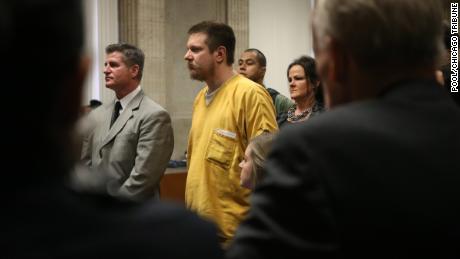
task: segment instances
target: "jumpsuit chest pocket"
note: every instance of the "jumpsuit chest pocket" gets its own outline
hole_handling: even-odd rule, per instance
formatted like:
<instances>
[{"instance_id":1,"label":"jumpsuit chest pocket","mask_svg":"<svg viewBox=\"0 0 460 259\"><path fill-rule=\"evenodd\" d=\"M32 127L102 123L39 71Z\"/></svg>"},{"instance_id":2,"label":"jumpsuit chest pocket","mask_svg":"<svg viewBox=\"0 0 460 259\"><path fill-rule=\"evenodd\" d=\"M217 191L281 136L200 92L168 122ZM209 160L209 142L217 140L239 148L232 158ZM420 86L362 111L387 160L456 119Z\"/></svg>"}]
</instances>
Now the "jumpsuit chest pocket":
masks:
<instances>
[{"instance_id":1,"label":"jumpsuit chest pocket","mask_svg":"<svg viewBox=\"0 0 460 259\"><path fill-rule=\"evenodd\" d=\"M229 169L232 163L237 143L236 138L236 134L232 132L220 129L215 129L212 135L206 151L206 160L224 169Z\"/></svg>"}]
</instances>

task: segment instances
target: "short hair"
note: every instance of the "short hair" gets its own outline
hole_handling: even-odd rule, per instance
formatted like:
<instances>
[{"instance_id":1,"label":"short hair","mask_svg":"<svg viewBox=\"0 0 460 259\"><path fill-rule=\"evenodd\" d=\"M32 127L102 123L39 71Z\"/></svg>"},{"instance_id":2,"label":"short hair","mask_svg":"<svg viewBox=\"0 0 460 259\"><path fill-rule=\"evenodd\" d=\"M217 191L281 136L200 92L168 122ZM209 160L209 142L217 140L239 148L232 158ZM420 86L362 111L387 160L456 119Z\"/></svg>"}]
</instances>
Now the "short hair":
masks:
<instances>
[{"instance_id":1,"label":"short hair","mask_svg":"<svg viewBox=\"0 0 460 259\"><path fill-rule=\"evenodd\" d=\"M204 21L199 23L192 26L188 31L189 35L197 33L203 33L207 35L206 43L210 51L213 52L220 46L224 46L226 48L227 58L227 65L231 65L234 63L235 41L236 43L235 36L233 30L229 25L222 23L211 21Z\"/></svg>"},{"instance_id":2,"label":"short hair","mask_svg":"<svg viewBox=\"0 0 460 259\"><path fill-rule=\"evenodd\" d=\"M256 54L257 61L262 67L266 67L267 62L266 59L265 55L259 50L255 48L250 48L248 49L247 49L243 52L252 52Z\"/></svg>"},{"instance_id":3,"label":"short hair","mask_svg":"<svg viewBox=\"0 0 460 259\"><path fill-rule=\"evenodd\" d=\"M63 80L76 71L81 56L84 41L82 8L80 0L43 0L39 1L21 0L1 1L0 35L2 36L0 53L3 59L8 60L7 74L16 76L2 79L6 86L11 83L20 83L20 87L12 86L3 89L5 95L12 100L20 100L27 107L22 107L23 112L16 109L14 120L24 120L18 113L27 114L28 122L30 126L42 127L45 120L54 120L53 115L60 100L57 96L57 92L62 91L68 86ZM17 75L22 74L20 67L28 64L32 65L34 69L27 69L27 74L18 79ZM31 116L31 110L36 114L41 116Z\"/></svg>"},{"instance_id":4,"label":"short hair","mask_svg":"<svg viewBox=\"0 0 460 259\"><path fill-rule=\"evenodd\" d=\"M328 35L337 41L340 45L349 50L353 57L361 68L373 70L384 67L395 66L410 68L419 65L429 65L437 63L442 49L442 8L439 0L349 0L345 1L339 0L318 0L313 21L319 41L316 47L321 48L324 43L324 36Z\"/></svg>"},{"instance_id":5,"label":"short hair","mask_svg":"<svg viewBox=\"0 0 460 259\"><path fill-rule=\"evenodd\" d=\"M139 72L136 78L140 81L142 79L144 64L145 56L142 50L135 46L127 43L114 43L116 44L111 44L107 46L105 50L106 54L110 54L114 52L119 52L123 54L123 62L130 67L134 65L138 65L139 67Z\"/></svg>"},{"instance_id":6,"label":"short hair","mask_svg":"<svg viewBox=\"0 0 460 259\"><path fill-rule=\"evenodd\" d=\"M305 75L307 79L314 87L315 100L318 102L323 103L323 99L322 86L321 81L316 69L316 63L315 59L309 56L301 56L289 64L287 71L287 75L289 78L289 71L294 65L298 65L302 67L304 71Z\"/></svg>"},{"instance_id":7,"label":"short hair","mask_svg":"<svg viewBox=\"0 0 460 259\"><path fill-rule=\"evenodd\" d=\"M89 107L92 109L94 109L102 105L102 102L98 100L94 99L91 99L89 103Z\"/></svg>"},{"instance_id":8,"label":"short hair","mask_svg":"<svg viewBox=\"0 0 460 259\"><path fill-rule=\"evenodd\" d=\"M253 162L252 167L252 171L253 175L252 180L253 180L252 185L254 188L265 176L265 161L270 150L275 137L274 133L267 132L263 132L262 134L257 136L253 138L250 142L251 147L250 156Z\"/></svg>"}]
</instances>

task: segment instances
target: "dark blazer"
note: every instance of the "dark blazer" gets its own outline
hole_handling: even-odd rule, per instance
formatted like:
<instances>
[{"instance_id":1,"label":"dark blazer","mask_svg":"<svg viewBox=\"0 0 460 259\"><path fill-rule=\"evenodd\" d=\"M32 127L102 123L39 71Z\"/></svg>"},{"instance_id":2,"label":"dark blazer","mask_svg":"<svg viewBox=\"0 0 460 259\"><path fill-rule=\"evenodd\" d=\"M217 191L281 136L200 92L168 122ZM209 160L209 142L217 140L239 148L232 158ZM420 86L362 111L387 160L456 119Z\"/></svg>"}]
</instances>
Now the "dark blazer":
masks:
<instances>
[{"instance_id":1,"label":"dark blazer","mask_svg":"<svg viewBox=\"0 0 460 259\"><path fill-rule=\"evenodd\" d=\"M298 127L290 127L281 133L268 159L266 177L255 190L248 218L238 229L235 240L228 253L228 258L437 258L460 258L460 111L442 89L433 82L415 81L397 84L376 99L351 104L336 108L312 119Z\"/></svg>"},{"instance_id":2,"label":"dark blazer","mask_svg":"<svg viewBox=\"0 0 460 259\"><path fill-rule=\"evenodd\" d=\"M140 204L118 201L109 196L76 193L68 188L60 181L50 178L36 182L27 189L22 189L16 197L11 196L9 204L3 204L3 219L1 235L1 258L157 258L185 259L190 258L221 258L222 254L217 237L217 230L212 224L201 219L194 214L177 205L158 202L147 202Z\"/></svg>"}]
</instances>

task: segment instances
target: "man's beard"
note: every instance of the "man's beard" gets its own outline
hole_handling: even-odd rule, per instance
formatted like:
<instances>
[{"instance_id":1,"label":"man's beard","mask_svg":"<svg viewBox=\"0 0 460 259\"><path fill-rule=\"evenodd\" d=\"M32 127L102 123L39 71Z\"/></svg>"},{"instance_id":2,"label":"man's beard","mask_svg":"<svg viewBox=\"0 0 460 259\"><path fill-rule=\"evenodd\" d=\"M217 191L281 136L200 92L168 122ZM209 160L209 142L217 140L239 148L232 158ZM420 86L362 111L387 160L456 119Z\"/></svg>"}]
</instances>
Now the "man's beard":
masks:
<instances>
[{"instance_id":1,"label":"man's beard","mask_svg":"<svg viewBox=\"0 0 460 259\"><path fill-rule=\"evenodd\" d=\"M200 81L202 81L200 82L205 81L206 78L205 77L203 74L204 73L197 73L197 71L196 70L192 71L194 72L190 71L190 75L191 79Z\"/></svg>"},{"instance_id":2,"label":"man's beard","mask_svg":"<svg viewBox=\"0 0 460 259\"><path fill-rule=\"evenodd\" d=\"M210 69L205 70L198 68L197 69L194 65L192 70L189 67L189 70L191 79L197 80L202 82L207 80L210 77L211 73L214 69L214 68L212 65L208 68Z\"/></svg>"}]
</instances>

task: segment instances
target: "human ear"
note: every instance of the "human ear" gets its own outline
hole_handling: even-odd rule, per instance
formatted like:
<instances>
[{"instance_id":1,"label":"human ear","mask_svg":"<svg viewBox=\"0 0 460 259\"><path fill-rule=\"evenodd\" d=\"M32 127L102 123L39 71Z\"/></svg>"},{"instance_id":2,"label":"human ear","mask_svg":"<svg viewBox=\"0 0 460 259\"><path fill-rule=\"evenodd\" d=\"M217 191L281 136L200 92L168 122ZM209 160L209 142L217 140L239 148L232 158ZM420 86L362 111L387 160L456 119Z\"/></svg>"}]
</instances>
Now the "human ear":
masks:
<instances>
[{"instance_id":1,"label":"human ear","mask_svg":"<svg viewBox=\"0 0 460 259\"><path fill-rule=\"evenodd\" d=\"M346 70L347 72L346 62L347 64L347 57L345 49L342 44L338 43L336 40L330 39L328 44L330 56L331 61L329 71L330 75L330 79L334 82L341 84L345 83L347 75Z\"/></svg>"},{"instance_id":2,"label":"human ear","mask_svg":"<svg viewBox=\"0 0 460 259\"><path fill-rule=\"evenodd\" d=\"M220 46L214 51L214 55L217 63L223 63L227 58L227 51L225 47L224 46Z\"/></svg>"},{"instance_id":3,"label":"human ear","mask_svg":"<svg viewBox=\"0 0 460 259\"><path fill-rule=\"evenodd\" d=\"M139 65L135 64L133 65L129 68L130 74L131 72L131 76L133 79L137 77L139 73L140 68Z\"/></svg>"},{"instance_id":4,"label":"human ear","mask_svg":"<svg viewBox=\"0 0 460 259\"><path fill-rule=\"evenodd\" d=\"M349 75L350 71L350 55L346 47L345 47L336 40L330 37L326 36L322 42L322 46L318 50L317 68L324 86L324 96L326 107L330 108L337 105L348 101L350 97L349 81L350 81Z\"/></svg>"}]
</instances>

